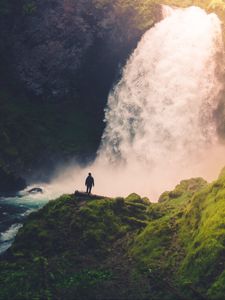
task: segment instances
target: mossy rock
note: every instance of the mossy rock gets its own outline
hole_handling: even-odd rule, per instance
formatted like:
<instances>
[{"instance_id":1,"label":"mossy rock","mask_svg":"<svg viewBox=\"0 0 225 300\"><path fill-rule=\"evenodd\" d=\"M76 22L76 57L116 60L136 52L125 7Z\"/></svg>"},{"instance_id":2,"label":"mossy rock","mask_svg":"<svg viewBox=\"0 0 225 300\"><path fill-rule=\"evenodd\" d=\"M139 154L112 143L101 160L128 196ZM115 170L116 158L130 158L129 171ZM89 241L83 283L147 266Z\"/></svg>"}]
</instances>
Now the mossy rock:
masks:
<instances>
[{"instance_id":1,"label":"mossy rock","mask_svg":"<svg viewBox=\"0 0 225 300\"><path fill-rule=\"evenodd\" d=\"M164 202L170 200L176 199L187 193L191 195L192 195L196 192L207 186L208 183L202 178L192 178L190 179L181 181L180 184L177 185L173 191L167 191L162 194L159 198L159 202Z\"/></svg>"},{"instance_id":2,"label":"mossy rock","mask_svg":"<svg viewBox=\"0 0 225 300\"><path fill-rule=\"evenodd\" d=\"M137 202L141 200L141 198L138 194L134 193L133 193L129 195L124 199L127 201L132 201Z\"/></svg>"},{"instance_id":3,"label":"mossy rock","mask_svg":"<svg viewBox=\"0 0 225 300\"><path fill-rule=\"evenodd\" d=\"M135 228L145 228L148 224L148 222L146 221L141 220L134 217L125 217L124 220L130 225Z\"/></svg>"},{"instance_id":4,"label":"mossy rock","mask_svg":"<svg viewBox=\"0 0 225 300\"><path fill-rule=\"evenodd\" d=\"M56 200L52 201L39 211L30 215L16 237L15 243L0 262L0 299L32 299L34 294L37 299L41 299L48 294L49 299L63 299L73 300L75 295L77 299L111 299L121 299L144 300L150 297L154 300L178 300L184 298L196 300L203 298L217 300L223 299L224 291L225 265L224 261L225 221L225 188L221 177L210 185L200 178L182 181L174 190L179 192L175 195L170 192L163 193L170 200L159 203L143 203L138 195L134 194L127 198L88 200L78 201L74 195L65 195ZM21 290L15 293L15 287L21 285ZM114 286L120 286L119 291Z\"/></svg>"},{"instance_id":5,"label":"mossy rock","mask_svg":"<svg viewBox=\"0 0 225 300\"><path fill-rule=\"evenodd\" d=\"M150 206L150 202L148 198L147 197L141 198L141 196L137 195L139 194L133 193L131 194L125 198L125 201L128 202L133 203L131 202L136 203L138 203L143 204L148 206L149 204Z\"/></svg>"},{"instance_id":6,"label":"mossy rock","mask_svg":"<svg viewBox=\"0 0 225 300\"><path fill-rule=\"evenodd\" d=\"M164 193L160 195L158 202L160 203L170 200L170 193L171 192L168 191L164 192Z\"/></svg>"}]
</instances>

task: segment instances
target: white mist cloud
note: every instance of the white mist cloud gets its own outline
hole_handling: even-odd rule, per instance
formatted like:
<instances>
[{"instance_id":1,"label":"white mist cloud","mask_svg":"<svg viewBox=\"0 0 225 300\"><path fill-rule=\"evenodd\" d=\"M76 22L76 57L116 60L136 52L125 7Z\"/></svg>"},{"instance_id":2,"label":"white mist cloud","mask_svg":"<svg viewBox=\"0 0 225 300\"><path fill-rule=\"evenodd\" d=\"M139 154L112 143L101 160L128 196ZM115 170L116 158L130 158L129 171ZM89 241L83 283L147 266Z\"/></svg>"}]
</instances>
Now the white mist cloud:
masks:
<instances>
[{"instance_id":1,"label":"white mist cloud","mask_svg":"<svg viewBox=\"0 0 225 300\"><path fill-rule=\"evenodd\" d=\"M83 169L78 166L72 166L61 172L47 188L50 194L58 194L72 192L76 189L85 189L84 182L88 172L92 172L96 182L95 193L112 196L126 195L132 192L136 192L155 201L160 193L175 186L182 179L202 176L210 181L216 177L220 169L225 165L224 146L220 144L214 117L214 112L218 105L219 95L223 87L219 77L222 71L222 61L218 62L216 58L223 52L223 46L220 21L214 13L209 15L201 9L196 7L185 9L178 9L171 11L166 18L145 34L124 68L122 78L110 94L106 111L106 127L96 161L88 167Z\"/></svg>"}]
</instances>

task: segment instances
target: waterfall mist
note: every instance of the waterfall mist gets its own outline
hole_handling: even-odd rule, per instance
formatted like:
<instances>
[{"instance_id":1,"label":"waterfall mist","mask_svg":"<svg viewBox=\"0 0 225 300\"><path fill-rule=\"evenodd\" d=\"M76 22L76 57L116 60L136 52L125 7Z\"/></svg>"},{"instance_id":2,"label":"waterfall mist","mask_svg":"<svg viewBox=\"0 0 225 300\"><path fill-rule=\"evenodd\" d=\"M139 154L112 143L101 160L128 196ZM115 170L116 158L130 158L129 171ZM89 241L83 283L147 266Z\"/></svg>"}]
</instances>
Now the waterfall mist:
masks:
<instances>
[{"instance_id":1,"label":"waterfall mist","mask_svg":"<svg viewBox=\"0 0 225 300\"><path fill-rule=\"evenodd\" d=\"M63 171L56 177L48 188L52 193L59 194L84 188L84 181L88 171L92 172L97 182L93 192L113 196L126 195L134 191L155 201L160 193L175 186L182 179L201 176L209 180L214 178L225 163L224 146L220 143L216 125L215 112L218 106L223 86L220 80L223 70L223 47L220 21L215 14L208 14L198 7L191 7L186 9L167 9L163 20L145 33L123 70L122 78L110 93L105 114L106 125L96 160L93 164L84 169L77 166L72 166Z\"/></svg>"}]
</instances>

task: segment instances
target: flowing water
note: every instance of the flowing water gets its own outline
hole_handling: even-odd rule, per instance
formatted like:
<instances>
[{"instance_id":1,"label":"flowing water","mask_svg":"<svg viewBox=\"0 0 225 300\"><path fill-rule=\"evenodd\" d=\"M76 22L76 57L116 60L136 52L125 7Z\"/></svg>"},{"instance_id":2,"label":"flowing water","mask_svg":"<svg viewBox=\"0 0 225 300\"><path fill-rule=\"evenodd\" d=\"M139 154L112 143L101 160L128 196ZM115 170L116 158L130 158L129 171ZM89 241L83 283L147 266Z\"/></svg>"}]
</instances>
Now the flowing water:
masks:
<instances>
[{"instance_id":1,"label":"flowing water","mask_svg":"<svg viewBox=\"0 0 225 300\"><path fill-rule=\"evenodd\" d=\"M167 189L171 189L182 179L201 176L209 180L214 179L225 164L224 147L220 142L217 132L217 123L215 111L221 98L221 92L224 87L221 80L223 73L223 47L220 21L215 14L208 14L202 9L195 7L190 7L186 9L173 9L165 7L165 18L151 29L145 33L123 70L122 77L111 92L109 96L105 116L106 125L96 161L87 168L83 170L78 167L72 167L61 173L53 182L51 189L58 193L65 191L65 187L69 191L82 187L87 172L91 171L96 179L97 185L94 192L109 195L124 195L134 192L149 196L156 201L159 194Z\"/></svg>"},{"instance_id":2,"label":"flowing water","mask_svg":"<svg viewBox=\"0 0 225 300\"><path fill-rule=\"evenodd\" d=\"M218 67L217 55L221 48L221 30L218 18L214 15L208 15L199 8L193 7L185 10L176 10L167 18L145 34L126 66L124 70L122 79L110 94L106 111L106 128L102 140L102 145L99 151L99 159L104 158L108 161L116 164L120 161L130 164L134 161L149 167L149 170L166 166L170 169L179 166L183 168L192 162L194 163L210 148L217 143L216 123L213 117L213 113L218 104L218 94L222 86L216 74Z\"/></svg>"},{"instance_id":3,"label":"flowing water","mask_svg":"<svg viewBox=\"0 0 225 300\"><path fill-rule=\"evenodd\" d=\"M106 125L96 160L93 164L84 169L78 166L71 166L62 170L54 179L51 184L43 187L46 192L43 200L36 198L28 197L0 200L0 253L9 247L16 233L21 226L26 215L42 206L50 199L64 193L70 193L83 187L85 178L89 170L93 173L96 182L95 193L116 196L122 196L134 192L148 196L155 202L159 194L166 190L174 187L180 180L192 177L201 176L209 180L214 179L221 168L225 165L224 146L220 143L216 126L217 122L215 111L221 98L220 94L223 88L220 78L223 72L223 49L221 27L218 17L214 14L208 14L198 7L191 7L186 9L177 9L165 8L165 18L151 29L145 33L123 70L122 77L111 92L109 96L105 116Z\"/></svg>"},{"instance_id":4,"label":"flowing water","mask_svg":"<svg viewBox=\"0 0 225 300\"><path fill-rule=\"evenodd\" d=\"M24 221L29 214L37 210L47 203L47 199L44 198L45 196L40 197L40 195L33 196L31 195L26 195L26 196L7 198L0 198L0 254L6 251L11 245L18 231L22 226Z\"/></svg>"}]
</instances>

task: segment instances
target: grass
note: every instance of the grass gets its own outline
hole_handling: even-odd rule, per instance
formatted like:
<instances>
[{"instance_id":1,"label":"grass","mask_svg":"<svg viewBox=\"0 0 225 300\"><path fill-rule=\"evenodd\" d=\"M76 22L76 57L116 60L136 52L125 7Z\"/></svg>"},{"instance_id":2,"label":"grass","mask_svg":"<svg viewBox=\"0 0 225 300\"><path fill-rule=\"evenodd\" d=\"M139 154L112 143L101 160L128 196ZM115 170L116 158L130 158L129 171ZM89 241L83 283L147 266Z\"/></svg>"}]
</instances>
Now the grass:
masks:
<instances>
[{"instance_id":1,"label":"grass","mask_svg":"<svg viewBox=\"0 0 225 300\"><path fill-rule=\"evenodd\" d=\"M56 298L65 299L73 299L77 297L86 299L96 290L97 296L103 287L107 290L107 285L113 285L121 275L118 269L126 267L122 265L114 269L117 262L117 258L127 265L126 258L120 257L123 247L128 247L123 244L129 242L128 236L140 230L147 224L142 224L143 215L139 220L135 208L135 202L130 209L130 204L122 198L112 199L101 199L93 201L81 201L69 195L64 195L57 200L51 202L41 210L29 216L26 224L19 232L15 242L10 251L6 260L1 262L0 283L1 288L0 299L29 299L30 295L35 295L36 299L52 299ZM20 291L12 296L12 290L16 284L23 284ZM129 280L133 282L132 271L128 267ZM144 204L145 210L151 204ZM146 214L142 208L142 215ZM116 244L120 241L123 245ZM137 203L138 209L141 203Z\"/></svg>"},{"instance_id":2,"label":"grass","mask_svg":"<svg viewBox=\"0 0 225 300\"><path fill-rule=\"evenodd\" d=\"M49 204L39 211L29 216L25 225L20 229L14 244L5 257L0 262L0 299L69 299L148 299L150 294L154 300L181 299L179 295L197 300L201 297L214 300L224 299L225 285L225 266L224 262L225 246L225 171L223 171L218 180L210 185L200 178L183 181L172 191L165 192L160 198L160 203L153 204L135 194L131 194L127 198L105 199L90 201L81 201L70 195L65 195ZM0 138L1 144L0 167L4 169L12 168L19 169L29 168L36 161L37 165L44 162L44 157L62 155L66 157L82 153L93 153L96 149L102 128L95 126L97 117L74 101L60 103L42 102L41 104L30 100L28 96L18 96L10 92L0 91ZM209 11L215 11L224 22L225 14L223 1L167 0L163 1L151 0L118 0L113 3L108 0L95 0L96 8L103 9L110 4L120 13L127 12L138 29L144 31L154 24L153 4L160 3L182 7L197 5Z\"/></svg>"},{"instance_id":3,"label":"grass","mask_svg":"<svg viewBox=\"0 0 225 300\"><path fill-rule=\"evenodd\" d=\"M225 274L224 254L225 242L225 176L223 171L218 180L210 184L199 178L182 181L173 191L169 191L163 194L160 203L151 203L136 194L132 194L125 198L90 200L81 199L71 195L65 195L56 200L52 201L39 211L30 215L24 227L20 229L14 244L8 252L6 258L1 260L0 283L0 298L7 299L28 299L32 293L38 299L74 299L75 295L78 299L114 299L145 299L151 294L153 299L172 300L184 298L201 299L223 299ZM13 296L12 291L18 283L23 286L22 290Z\"/></svg>"}]
</instances>

